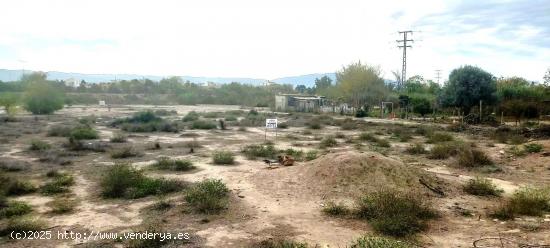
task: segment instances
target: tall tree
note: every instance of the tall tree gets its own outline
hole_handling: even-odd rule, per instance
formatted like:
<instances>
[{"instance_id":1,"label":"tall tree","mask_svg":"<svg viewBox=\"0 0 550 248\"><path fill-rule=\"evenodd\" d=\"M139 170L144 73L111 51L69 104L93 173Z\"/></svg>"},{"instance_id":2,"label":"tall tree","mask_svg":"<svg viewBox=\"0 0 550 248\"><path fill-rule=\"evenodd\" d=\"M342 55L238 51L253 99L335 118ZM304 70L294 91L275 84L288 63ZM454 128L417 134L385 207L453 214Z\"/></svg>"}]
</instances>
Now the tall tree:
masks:
<instances>
[{"instance_id":1,"label":"tall tree","mask_svg":"<svg viewBox=\"0 0 550 248\"><path fill-rule=\"evenodd\" d=\"M544 76L544 83L546 86L550 86L550 69L549 67L545 75Z\"/></svg>"},{"instance_id":2,"label":"tall tree","mask_svg":"<svg viewBox=\"0 0 550 248\"><path fill-rule=\"evenodd\" d=\"M332 84L332 79L326 75L320 78L321 79L317 78L315 80L315 86L316 90L322 90L327 88L331 86Z\"/></svg>"},{"instance_id":3,"label":"tall tree","mask_svg":"<svg viewBox=\"0 0 550 248\"><path fill-rule=\"evenodd\" d=\"M385 84L378 67L371 66L357 62L349 65L336 72L337 85L336 86L345 100L356 107L361 107L365 105L370 105L370 106L379 104L381 100L384 100L388 92Z\"/></svg>"},{"instance_id":4,"label":"tall tree","mask_svg":"<svg viewBox=\"0 0 550 248\"><path fill-rule=\"evenodd\" d=\"M493 104L496 100L496 85L494 76L478 67L467 65L453 70L449 76L449 81L445 84L442 96L442 102L445 106L456 107L460 108L465 114L469 114L472 107L479 104L480 100L487 104Z\"/></svg>"}]
</instances>

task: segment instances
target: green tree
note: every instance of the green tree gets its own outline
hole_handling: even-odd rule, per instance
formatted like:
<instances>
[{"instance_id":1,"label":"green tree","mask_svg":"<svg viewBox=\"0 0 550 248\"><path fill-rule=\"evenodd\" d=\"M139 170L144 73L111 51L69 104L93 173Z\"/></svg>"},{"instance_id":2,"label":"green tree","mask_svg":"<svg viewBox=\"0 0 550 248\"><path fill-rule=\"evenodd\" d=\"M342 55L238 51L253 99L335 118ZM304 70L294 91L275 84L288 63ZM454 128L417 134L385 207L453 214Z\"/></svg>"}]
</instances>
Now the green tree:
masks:
<instances>
[{"instance_id":1,"label":"green tree","mask_svg":"<svg viewBox=\"0 0 550 248\"><path fill-rule=\"evenodd\" d=\"M486 105L494 103L496 100L496 85L494 76L478 67L467 65L453 70L449 76L449 80L444 87L442 97L442 103L446 106L461 108L465 115L469 114L472 107L477 105L481 99Z\"/></svg>"},{"instance_id":2,"label":"green tree","mask_svg":"<svg viewBox=\"0 0 550 248\"><path fill-rule=\"evenodd\" d=\"M505 78L497 80L497 93L499 100L499 110L508 116L512 116L515 117L516 121L521 121L522 117L531 118L535 118L539 116L543 106L541 102L545 96L544 86L531 83L522 78L516 77L509 78Z\"/></svg>"},{"instance_id":3,"label":"green tree","mask_svg":"<svg viewBox=\"0 0 550 248\"><path fill-rule=\"evenodd\" d=\"M383 101L388 93L388 89L387 89L383 79L380 75L380 71L378 67L370 66L357 62L349 65L336 73L336 85L338 92L344 99L355 107L362 107L368 105L378 105L382 99Z\"/></svg>"},{"instance_id":4,"label":"green tree","mask_svg":"<svg viewBox=\"0 0 550 248\"><path fill-rule=\"evenodd\" d=\"M0 94L0 106L4 107L5 113L9 116L13 116L15 113L15 108L17 104L18 100L18 96L14 93L9 92L5 92L5 93Z\"/></svg>"},{"instance_id":5,"label":"green tree","mask_svg":"<svg viewBox=\"0 0 550 248\"><path fill-rule=\"evenodd\" d=\"M331 86L332 84L332 79L325 75L326 76L321 77L320 79L318 78L315 79L315 86L316 90L322 90L327 88Z\"/></svg>"},{"instance_id":6,"label":"green tree","mask_svg":"<svg viewBox=\"0 0 550 248\"><path fill-rule=\"evenodd\" d=\"M412 98L411 103L412 103L412 107L414 112L419 114L423 117L427 114L433 111L432 110L431 104L429 100L425 98Z\"/></svg>"},{"instance_id":7,"label":"green tree","mask_svg":"<svg viewBox=\"0 0 550 248\"><path fill-rule=\"evenodd\" d=\"M64 103L64 95L62 89L57 88L50 82L46 81L45 74L37 74L39 75L34 75L28 78L29 82L26 87L24 94L23 103L24 108L28 111L34 114L50 114L62 108Z\"/></svg>"}]
</instances>

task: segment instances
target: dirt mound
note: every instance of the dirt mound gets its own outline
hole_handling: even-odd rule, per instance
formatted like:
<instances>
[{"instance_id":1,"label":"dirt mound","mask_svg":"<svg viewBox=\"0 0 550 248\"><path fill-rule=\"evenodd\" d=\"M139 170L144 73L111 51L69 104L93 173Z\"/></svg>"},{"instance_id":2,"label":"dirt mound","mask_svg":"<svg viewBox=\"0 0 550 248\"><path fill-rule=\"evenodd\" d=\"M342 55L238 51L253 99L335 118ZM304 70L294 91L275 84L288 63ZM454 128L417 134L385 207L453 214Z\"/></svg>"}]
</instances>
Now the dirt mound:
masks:
<instances>
[{"instance_id":1,"label":"dirt mound","mask_svg":"<svg viewBox=\"0 0 550 248\"><path fill-rule=\"evenodd\" d=\"M327 154L307 163L300 163L294 166L262 171L254 175L254 182L267 193L288 197L301 195L301 197L314 196L321 196L321 198L348 197L356 197L363 193L383 187L389 187L398 189L409 190L422 189L418 178L431 178L428 174L417 168L406 165L400 161L386 157L378 153L350 151L331 153Z\"/></svg>"}]
</instances>

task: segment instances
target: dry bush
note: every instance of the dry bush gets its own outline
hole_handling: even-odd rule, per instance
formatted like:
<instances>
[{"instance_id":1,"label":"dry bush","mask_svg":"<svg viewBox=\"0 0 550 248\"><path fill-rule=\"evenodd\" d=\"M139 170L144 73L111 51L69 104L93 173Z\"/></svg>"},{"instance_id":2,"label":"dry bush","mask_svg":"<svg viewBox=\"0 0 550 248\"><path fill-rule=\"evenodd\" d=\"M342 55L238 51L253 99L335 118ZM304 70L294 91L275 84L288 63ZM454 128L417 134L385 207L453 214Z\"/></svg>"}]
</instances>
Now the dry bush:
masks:
<instances>
[{"instance_id":1,"label":"dry bush","mask_svg":"<svg viewBox=\"0 0 550 248\"><path fill-rule=\"evenodd\" d=\"M477 177L469 180L466 185L464 185L463 189L466 193L479 196L500 196L503 192L503 190L498 188L491 180L485 178Z\"/></svg>"}]
</instances>

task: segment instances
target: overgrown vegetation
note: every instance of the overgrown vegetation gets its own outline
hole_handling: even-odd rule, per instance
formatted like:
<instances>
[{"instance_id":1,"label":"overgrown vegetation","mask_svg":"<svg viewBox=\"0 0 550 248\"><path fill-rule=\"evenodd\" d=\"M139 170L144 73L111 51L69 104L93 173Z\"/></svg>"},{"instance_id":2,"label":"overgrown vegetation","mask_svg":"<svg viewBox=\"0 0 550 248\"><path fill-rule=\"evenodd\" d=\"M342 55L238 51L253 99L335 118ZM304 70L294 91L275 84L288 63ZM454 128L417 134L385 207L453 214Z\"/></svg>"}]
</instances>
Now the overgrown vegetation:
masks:
<instances>
[{"instance_id":1,"label":"overgrown vegetation","mask_svg":"<svg viewBox=\"0 0 550 248\"><path fill-rule=\"evenodd\" d=\"M248 145L243 148L241 152L249 159L255 159L256 157L269 158L275 158L277 154L277 152L275 148L272 144L258 144L256 145Z\"/></svg>"},{"instance_id":2,"label":"overgrown vegetation","mask_svg":"<svg viewBox=\"0 0 550 248\"><path fill-rule=\"evenodd\" d=\"M8 201L4 199L4 203L0 203L0 219L5 218L9 218L17 216L21 216L31 212L32 210L31 206L23 202L17 201Z\"/></svg>"},{"instance_id":3,"label":"overgrown vegetation","mask_svg":"<svg viewBox=\"0 0 550 248\"><path fill-rule=\"evenodd\" d=\"M410 154L425 154L427 152L423 144L419 143L414 143L408 147L406 151Z\"/></svg>"},{"instance_id":4,"label":"overgrown vegetation","mask_svg":"<svg viewBox=\"0 0 550 248\"><path fill-rule=\"evenodd\" d=\"M471 179L464 185L463 189L466 193L479 196L500 196L503 192L504 191L500 189L490 180L485 178L477 177L472 179Z\"/></svg>"},{"instance_id":5,"label":"overgrown vegetation","mask_svg":"<svg viewBox=\"0 0 550 248\"><path fill-rule=\"evenodd\" d=\"M212 154L213 163L219 165L225 165L234 164L234 155L232 152L228 151L217 151Z\"/></svg>"},{"instance_id":6,"label":"overgrown vegetation","mask_svg":"<svg viewBox=\"0 0 550 248\"><path fill-rule=\"evenodd\" d=\"M387 235L398 236L405 236L413 234L426 229L427 225L426 221L437 216L436 212L432 208L429 201L420 195L409 192L405 193L392 190L380 190L366 195L358 201L358 216L365 218L369 221L374 230Z\"/></svg>"},{"instance_id":7,"label":"overgrown vegetation","mask_svg":"<svg viewBox=\"0 0 550 248\"><path fill-rule=\"evenodd\" d=\"M427 143L437 143L453 141L454 139L454 138L451 134L443 132L435 132L431 134L428 137Z\"/></svg>"},{"instance_id":8,"label":"overgrown vegetation","mask_svg":"<svg viewBox=\"0 0 550 248\"><path fill-rule=\"evenodd\" d=\"M31 141L31 146L30 144L29 150L36 151L42 151L47 150L51 148L51 146L49 143L39 140L34 139L34 140Z\"/></svg>"},{"instance_id":9,"label":"overgrown vegetation","mask_svg":"<svg viewBox=\"0 0 550 248\"><path fill-rule=\"evenodd\" d=\"M41 231L46 229L46 224L44 221L34 218L30 216L23 216L15 218L10 218L4 228L0 232L0 236L4 236L9 234L13 232L16 233L36 231Z\"/></svg>"},{"instance_id":10,"label":"overgrown vegetation","mask_svg":"<svg viewBox=\"0 0 550 248\"><path fill-rule=\"evenodd\" d=\"M326 215L335 216L341 216L349 214L351 210L345 205L341 203L337 204L337 203L331 201L331 202L326 203L322 210L322 212L326 214Z\"/></svg>"},{"instance_id":11,"label":"overgrown vegetation","mask_svg":"<svg viewBox=\"0 0 550 248\"><path fill-rule=\"evenodd\" d=\"M525 150L529 153L537 153L542 151L543 150L543 146L541 144L535 143L529 143L524 145Z\"/></svg>"},{"instance_id":12,"label":"overgrown vegetation","mask_svg":"<svg viewBox=\"0 0 550 248\"><path fill-rule=\"evenodd\" d=\"M326 136L321 140L319 145L321 149L322 148L325 148L337 146L338 144L337 140L332 136Z\"/></svg>"},{"instance_id":13,"label":"overgrown vegetation","mask_svg":"<svg viewBox=\"0 0 550 248\"><path fill-rule=\"evenodd\" d=\"M180 128L178 127L177 123L173 122L169 122L158 116L154 112L150 111L136 112L133 116L127 118L117 119L110 124L115 127L120 126L121 129L128 132L178 132Z\"/></svg>"},{"instance_id":14,"label":"overgrown vegetation","mask_svg":"<svg viewBox=\"0 0 550 248\"><path fill-rule=\"evenodd\" d=\"M226 208L228 203L228 196L229 190L225 184L221 180L211 179L206 179L198 183L197 183L186 190L184 198L187 203L195 210L202 213L211 214L218 213Z\"/></svg>"},{"instance_id":15,"label":"overgrown vegetation","mask_svg":"<svg viewBox=\"0 0 550 248\"><path fill-rule=\"evenodd\" d=\"M74 185L74 180L73 176L67 173L57 173L51 176L52 179L40 188L40 192L45 195L51 195L65 193L69 192L69 187L73 185Z\"/></svg>"},{"instance_id":16,"label":"overgrown vegetation","mask_svg":"<svg viewBox=\"0 0 550 248\"><path fill-rule=\"evenodd\" d=\"M167 157L161 157L161 158L157 160L157 162L151 165L153 168L161 170L182 171L188 171L196 168L190 160L182 159L171 159Z\"/></svg>"},{"instance_id":17,"label":"overgrown vegetation","mask_svg":"<svg viewBox=\"0 0 550 248\"><path fill-rule=\"evenodd\" d=\"M415 247L406 242L387 237L373 236L365 236L358 239L351 244L350 248L411 248Z\"/></svg>"},{"instance_id":18,"label":"overgrown vegetation","mask_svg":"<svg viewBox=\"0 0 550 248\"><path fill-rule=\"evenodd\" d=\"M162 179L150 178L145 176L142 171L133 168L127 164L116 164L113 166L105 170L102 175L100 183L102 196L106 198L127 198L131 199L144 197L149 195L164 194L177 191L182 189L182 184L177 181Z\"/></svg>"},{"instance_id":19,"label":"overgrown vegetation","mask_svg":"<svg viewBox=\"0 0 550 248\"><path fill-rule=\"evenodd\" d=\"M57 214L64 214L73 212L73 211L77 204L75 200L72 200L67 198L57 197L51 203L50 201L51 212Z\"/></svg>"},{"instance_id":20,"label":"overgrown vegetation","mask_svg":"<svg viewBox=\"0 0 550 248\"><path fill-rule=\"evenodd\" d=\"M512 197L504 202L500 207L492 212L491 216L501 219L511 219L518 215L540 216L546 212L550 211L550 189L544 189L528 187L524 187L516 191Z\"/></svg>"},{"instance_id":21,"label":"overgrown vegetation","mask_svg":"<svg viewBox=\"0 0 550 248\"><path fill-rule=\"evenodd\" d=\"M117 133L115 134L110 138L110 142L115 143L125 143L127 140L127 136L121 133Z\"/></svg>"},{"instance_id":22,"label":"overgrown vegetation","mask_svg":"<svg viewBox=\"0 0 550 248\"><path fill-rule=\"evenodd\" d=\"M141 155L141 153L136 150L132 147L131 146L127 146L116 150L111 151L110 156L114 159L122 159L126 158L135 157Z\"/></svg>"}]
</instances>

